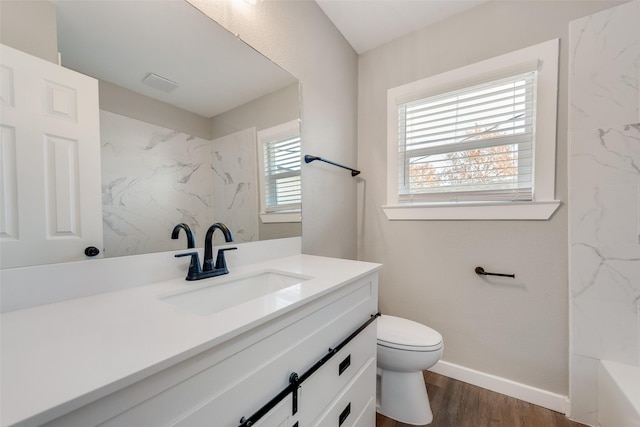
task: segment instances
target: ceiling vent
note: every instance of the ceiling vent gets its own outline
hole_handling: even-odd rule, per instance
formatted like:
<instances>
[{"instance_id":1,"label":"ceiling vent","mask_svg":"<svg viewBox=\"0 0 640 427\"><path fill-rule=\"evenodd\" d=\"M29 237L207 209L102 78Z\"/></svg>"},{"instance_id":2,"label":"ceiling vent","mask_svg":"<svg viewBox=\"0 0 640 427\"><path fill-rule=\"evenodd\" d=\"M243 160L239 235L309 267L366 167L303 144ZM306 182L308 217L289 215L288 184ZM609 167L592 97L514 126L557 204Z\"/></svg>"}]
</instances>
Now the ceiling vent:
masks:
<instances>
[{"instance_id":1,"label":"ceiling vent","mask_svg":"<svg viewBox=\"0 0 640 427\"><path fill-rule=\"evenodd\" d=\"M161 76L157 75L153 73L150 73L141 81L145 84L153 88L164 92L169 93L176 89L180 85L175 82Z\"/></svg>"}]
</instances>

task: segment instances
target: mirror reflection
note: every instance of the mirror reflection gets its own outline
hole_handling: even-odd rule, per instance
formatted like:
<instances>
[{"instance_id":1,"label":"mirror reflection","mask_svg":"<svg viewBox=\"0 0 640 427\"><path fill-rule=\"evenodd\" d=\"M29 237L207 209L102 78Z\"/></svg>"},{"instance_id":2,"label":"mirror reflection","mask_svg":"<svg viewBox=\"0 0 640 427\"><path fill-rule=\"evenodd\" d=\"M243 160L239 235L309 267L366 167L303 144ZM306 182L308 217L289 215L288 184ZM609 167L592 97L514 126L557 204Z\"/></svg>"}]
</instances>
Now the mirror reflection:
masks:
<instances>
[{"instance_id":1,"label":"mirror reflection","mask_svg":"<svg viewBox=\"0 0 640 427\"><path fill-rule=\"evenodd\" d=\"M299 84L295 78L239 40L188 3L181 1L148 2L78 1L57 0L56 4L58 45L63 66L99 79L101 158L103 202L104 257L119 256L187 248L183 236L177 240L170 239L171 230L178 223L187 223L195 233L197 247L202 247L206 230L213 222L223 222L232 230L236 243L300 235L299 168L282 161L283 157L299 159ZM291 135L275 135L270 142L287 142L276 153L280 161L273 180L278 190L275 203L269 206L270 194L260 194L263 161L258 155L259 135L292 123L298 132L297 147L291 144ZM269 178L261 187L269 191Z\"/></svg>"}]
</instances>

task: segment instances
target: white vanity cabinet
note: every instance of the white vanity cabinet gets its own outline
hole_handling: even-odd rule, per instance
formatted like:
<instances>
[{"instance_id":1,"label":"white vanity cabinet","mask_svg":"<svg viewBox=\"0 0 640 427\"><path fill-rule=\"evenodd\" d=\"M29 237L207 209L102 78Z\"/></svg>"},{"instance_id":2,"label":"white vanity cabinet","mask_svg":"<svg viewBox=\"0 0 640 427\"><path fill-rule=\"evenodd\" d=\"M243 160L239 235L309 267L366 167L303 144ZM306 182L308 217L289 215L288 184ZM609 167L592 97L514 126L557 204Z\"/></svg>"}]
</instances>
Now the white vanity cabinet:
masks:
<instances>
[{"instance_id":1,"label":"white vanity cabinet","mask_svg":"<svg viewBox=\"0 0 640 427\"><path fill-rule=\"evenodd\" d=\"M370 320L377 310L377 273L372 273L329 292L285 314L273 318L217 346L197 352L190 358L45 424L49 426L125 426L238 427L243 417L250 417L290 385L289 379L292 372L301 376L328 354L336 353L299 384L295 393L290 392L255 423L254 427L375 426L376 324L375 320L353 337L354 332ZM331 352L348 338L352 338L336 352ZM294 413L294 399L298 409Z\"/></svg>"}]
</instances>

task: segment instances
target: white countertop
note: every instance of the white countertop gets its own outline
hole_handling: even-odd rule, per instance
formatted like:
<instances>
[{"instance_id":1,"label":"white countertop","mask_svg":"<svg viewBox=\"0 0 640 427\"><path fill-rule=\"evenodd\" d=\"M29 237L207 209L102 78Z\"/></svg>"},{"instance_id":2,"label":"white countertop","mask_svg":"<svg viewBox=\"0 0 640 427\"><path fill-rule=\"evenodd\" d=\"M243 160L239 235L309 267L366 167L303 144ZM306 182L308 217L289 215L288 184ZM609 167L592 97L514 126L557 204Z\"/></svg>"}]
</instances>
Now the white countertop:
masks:
<instances>
[{"instance_id":1,"label":"white countertop","mask_svg":"<svg viewBox=\"0 0 640 427\"><path fill-rule=\"evenodd\" d=\"M1 405L0 410L1 426L22 425L38 425L116 391L236 336L332 291L349 282L378 270L382 265L370 263L305 255L295 255L266 262L233 267L229 275L192 282L179 279L5 313L0 317L1 337ZM220 312L204 316L195 314L158 299L158 295L211 281L211 283L229 280L236 276L265 270L286 272L312 277L297 286L297 292L280 292L255 299Z\"/></svg>"}]
</instances>

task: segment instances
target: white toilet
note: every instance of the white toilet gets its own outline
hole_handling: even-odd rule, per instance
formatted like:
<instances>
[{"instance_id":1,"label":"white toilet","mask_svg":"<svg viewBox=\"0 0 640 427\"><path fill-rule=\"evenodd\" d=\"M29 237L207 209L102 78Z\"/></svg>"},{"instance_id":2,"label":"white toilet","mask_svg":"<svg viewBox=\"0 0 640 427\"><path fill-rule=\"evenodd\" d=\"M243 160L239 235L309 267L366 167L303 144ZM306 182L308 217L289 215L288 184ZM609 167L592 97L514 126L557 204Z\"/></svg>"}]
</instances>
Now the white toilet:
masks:
<instances>
[{"instance_id":1,"label":"white toilet","mask_svg":"<svg viewBox=\"0 0 640 427\"><path fill-rule=\"evenodd\" d=\"M385 416L407 424L418 425L424 425L432 422L433 417L422 372L431 367L440 359L443 351L443 340L440 333L422 324L410 320L388 315L383 315L378 319L377 346L377 412Z\"/></svg>"}]
</instances>

